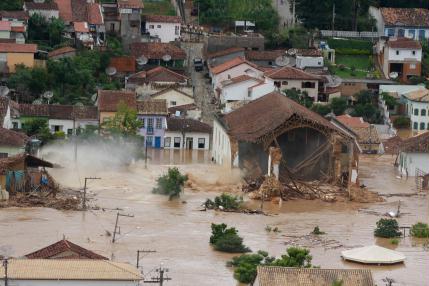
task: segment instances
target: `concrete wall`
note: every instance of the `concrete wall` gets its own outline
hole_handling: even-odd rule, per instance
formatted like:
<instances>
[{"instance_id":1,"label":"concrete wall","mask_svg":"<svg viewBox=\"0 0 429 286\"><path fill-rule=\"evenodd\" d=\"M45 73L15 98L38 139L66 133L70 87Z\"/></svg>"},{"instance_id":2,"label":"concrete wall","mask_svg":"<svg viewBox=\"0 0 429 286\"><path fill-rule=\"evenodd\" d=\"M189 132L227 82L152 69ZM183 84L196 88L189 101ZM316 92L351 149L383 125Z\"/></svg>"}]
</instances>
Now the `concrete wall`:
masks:
<instances>
[{"instance_id":1,"label":"concrete wall","mask_svg":"<svg viewBox=\"0 0 429 286\"><path fill-rule=\"evenodd\" d=\"M231 168L232 164L231 143L229 137L222 125L215 119L213 124L212 147L212 156L216 164L222 165Z\"/></svg>"},{"instance_id":2,"label":"concrete wall","mask_svg":"<svg viewBox=\"0 0 429 286\"><path fill-rule=\"evenodd\" d=\"M180 39L180 30L181 26L180 23L168 23L150 22L146 22L145 27L146 31L150 33L150 36L154 37L158 37L162 43L167 43L177 40L175 39Z\"/></svg>"},{"instance_id":3,"label":"concrete wall","mask_svg":"<svg viewBox=\"0 0 429 286\"><path fill-rule=\"evenodd\" d=\"M408 61L414 61L421 62L422 56L422 50L420 49L412 50L414 49L402 49L388 48L388 60L391 61L397 61L401 62ZM415 53L413 56L413 52ZM397 54L398 51L398 56Z\"/></svg>"},{"instance_id":4,"label":"concrete wall","mask_svg":"<svg viewBox=\"0 0 429 286\"><path fill-rule=\"evenodd\" d=\"M296 59L296 67L302 69L306 68L307 67L323 67L324 65L324 61L323 57L311 57L297 56Z\"/></svg>"},{"instance_id":5,"label":"concrete wall","mask_svg":"<svg viewBox=\"0 0 429 286\"><path fill-rule=\"evenodd\" d=\"M249 100L251 100L251 97L248 88L257 84L258 82L255 78L254 80L250 80L229 85L222 88L221 95L221 103L224 103L228 101Z\"/></svg>"},{"instance_id":6,"label":"concrete wall","mask_svg":"<svg viewBox=\"0 0 429 286\"><path fill-rule=\"evenodd\" d=\"M11 35L10 31L0 31L0 39L10 39L10 33Z\"/></svg>"},{"instance_id":7,"label":"concrete wall","mask_svg":"<svg viewBox=\"0 0 429 286\"><path fill-rule=\"evenodd\" d=\"M128 281L119 281L87 280L30 280L21 280L11 279L8 285L19 286L138 286L139 284L138 282ZM4 281L0 281L0 286L4 286Z\"/></svg>"},{"instance_id":8,"label":"concrete wall","mask_svg":"<svg viewBox=\"0 0 429 286\"><path fill-rule=\"evenodd\" d=\"M7 53L7 64L10 73L14 73L16 69L15 66L19 64L23 64L31 69L34 65L34 54L32 53Z\"/></svg>"},{"instance_id":9,"label":"concrete wall","mask_svg":"<svg viewBox=\"0 0 429 286\"><path fill-rule=\"evenodd\" d=\"M427 102L418 102L414 101L406 100L406 111L407 115L411 120L411 128L415 131L421 132L429 130L429 103ZM414 114L417 112L417 115ZM429 161L428 164L429 166Z\"/></svg>"},{"instance_id":10,"label":"concrete wall","mask_svg":"<svg viewBox=\"0 0 429 286\"><path fill-rule=\"evenodd\" d=\"M100 124L103 124L106 120L111 119L115 116L116 112L100 112L99 115L99 120Z\"/></svg>"},{"instance_id":11,"label":"concrete wall","mask_svg":"<svg viewBox=\"0 0 429 286\"><path fill-rule=\"evenodd\" d=\"M413 176L415 176L416 167L426 173L429 173L429 154L427 153L406 153L402 152L400 154L398 162L399 162L398 166L398 170L404 175Z\"/></svg>"},{"instance_id":12,"label":"concrete wall","mask_svg":"<svg viewBox=\"0 0 429 286\"><path fill-rule=\"evenodd\" d=\"M192 138L192 149L197 150L209 150L210 148L210 134L208 133L203 133L191 132L185 133L185 141L184 140L183 142L183 136L181 132L177 132L167 131L165 133L164 144L164 148L167 149L189 149L188 146L184 146L184 142L185 142L186 145L188 138ZM174 147L174 138L180 138L180 147ZM204 148L199 148L198 140L200 139L204 139ZM168 139L170 143L168 147L168 143Z\"/></svg>"},{"instance_id":13,"label":"concrete wall","mask_svg":"<svg viewBox=\"0 0 429 286\"><path fill-rule=\"evenodd\" d=\"M2 127L7 129L11 129L13 126L11 116L10 110L10 106L8 106L7 109L6 113L3 119L3 125Z\"/></svg>"},{"instance_id":14,"label":"concrete wall","mask_svg":"<svg viewBox=\"0 0 429 286\"><path fill-rule=\"evenodd\" d=\"M0 153L7 153L8 155L8 157L18 154L23 153L25 151L25 147L24 146L22 147L3 146L1 146L0 144Z\"/></svg>"},{"instance_id":15,"label":"concrete wall","mask_svg":"<svg viewBox=\"0 0 429 286\"><path fill-rule=\"evenodd\" d=\"M228 35L223 34L221 35L209 35L207 42L207 52L215 52L223 50L234 47L239 47L244 48L250 50L257 50L264 51L265 39L263 36L255 36L247 35L245 38L244 36Z\"/></svg>"},{"instance_id":16,"label":"concrete wall","mask_svg":"<svg viewBox=\"0 0 429 286\"><path fill-rule=\"evenodd\" d=\"M252 100L255 100L265 95L274 91L275 89L275 87L273 83L267 82L263 84L256 87L252 88L252 97L251 95Z\"/></svg>"}]
</instances>

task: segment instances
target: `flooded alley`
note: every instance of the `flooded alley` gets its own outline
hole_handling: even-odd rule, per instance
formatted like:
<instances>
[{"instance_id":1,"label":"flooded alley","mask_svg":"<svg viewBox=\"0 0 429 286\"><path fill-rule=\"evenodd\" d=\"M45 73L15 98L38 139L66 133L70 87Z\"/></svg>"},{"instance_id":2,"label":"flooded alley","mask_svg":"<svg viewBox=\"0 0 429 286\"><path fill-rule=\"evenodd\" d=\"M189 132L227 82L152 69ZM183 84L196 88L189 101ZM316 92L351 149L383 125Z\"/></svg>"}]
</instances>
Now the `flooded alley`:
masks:
<instances>
[{"instance_id":1,"label":"flooded alley","mask_svg":"<svg viewBox=\"0 0 429 286\"><path fill-rule=\"evenodd\" d=\"M205 200L225 191L239 194L240 173L231 171L210 163L210 156L206 153L184 154L152 151L147 169L142 159L127 167L84 164L76 166L65 157L46 157L63 167L50 171L55 179L68 187L83 188L84 177L96 176L102 179L88 183L89 205L97 208L87 211L61 211L44 208L12 208L0 209L0 255L18 257L54 242L64 237L75 243L118 261L136 264L136 250L153 250L157 252L144 255L140 262L146 280L155 275L154 271L161 263L169 269L168 277L173 278L165 285L237 285L231 270L224 265L233 255L213 251L209 242L211 223L224 223L237 228L244 241L253 251L264 250L275 256L283 254L287 247L296 245L309 248L313 257L313 264L325 268L362 268L367 266L341 261L340 252L353 247L375 244L393 248L404 253L407 258L404 265L390 266L371 266L376 283L384 286L382 279L387 277L395 279L397 285L419 286L426 285L428 280L429 255L427 241L415 240L408 237L401 239L399 245L393 247L388 240L376 239L373 234L376 222L387 212L396 208L400 199L402 216L398 219L400 226L410 226L419 221L426 221L429 214L427 194L405 195L415 193L414 180L398 177L392 164L395 158L390 156L362 156L360 163L360 182L372 190L384 195L384 203L362 204L345 202L329 203L318 201L293 200L284 202L281 206L266 202L264 209L269 212L269 216L209 211L200 211L200 206ZM182 173L191 173L192 190L187 188L179 200L170 201L165 197L151 193L158 176L166 172L171 163L177 164ZM119 217L120 232L115 243L111 243L117 210L135 217ZM316 240L308 236L316 225L327 234ZM280 233L268 232L264 229L267 225L279 227ZM245 199L250 208L259 208L259 203ZM86 161L92 161L89 154Z\"/></svg>"}]
</instances>

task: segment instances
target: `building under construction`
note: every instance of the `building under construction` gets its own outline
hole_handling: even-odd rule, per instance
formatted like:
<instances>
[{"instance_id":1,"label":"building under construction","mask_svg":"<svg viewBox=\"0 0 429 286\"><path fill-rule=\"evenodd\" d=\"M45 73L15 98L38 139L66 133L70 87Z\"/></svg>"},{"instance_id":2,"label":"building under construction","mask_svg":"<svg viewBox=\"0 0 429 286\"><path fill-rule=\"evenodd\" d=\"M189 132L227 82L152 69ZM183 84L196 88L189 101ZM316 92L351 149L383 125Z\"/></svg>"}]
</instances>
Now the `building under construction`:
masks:
<instances>
[{"instance_id":1,"label":"building under construction","mask_svg":"<svg viewBox=\"0 0 429 286\"><path fill-rule=\"evenodd\" d=\"M283 95L274 91L224 116L218 116L215 120L213 130L213 159L216 163L233 167L238 167L245 170L247 176L256 177L266 175L274 175L284 184L296 182L321 181L332 184L340 184L347 187L356 182L358 171L358 152L356 144L356 135L351 131L333 123Z\"/></svg>"}]
</instances>

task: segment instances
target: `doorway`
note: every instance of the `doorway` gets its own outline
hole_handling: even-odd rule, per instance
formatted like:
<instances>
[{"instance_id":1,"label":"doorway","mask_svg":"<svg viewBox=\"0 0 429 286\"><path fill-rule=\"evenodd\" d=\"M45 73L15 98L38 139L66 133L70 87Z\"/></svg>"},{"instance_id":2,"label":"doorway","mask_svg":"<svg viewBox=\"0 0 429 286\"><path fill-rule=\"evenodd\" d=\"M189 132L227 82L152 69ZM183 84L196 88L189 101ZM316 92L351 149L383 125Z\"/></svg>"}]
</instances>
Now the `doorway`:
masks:
<instances>
[{"instance_id":1,"label":"doorway","mask_svg":"<svg viewBox=\"0 0 429 286\"><path fill-rule=\"evenodd\" d=\"M192 150L193 148L193 138L191 137L187 137L186 140L186 149Z\"/></svg>"}]
</instances>

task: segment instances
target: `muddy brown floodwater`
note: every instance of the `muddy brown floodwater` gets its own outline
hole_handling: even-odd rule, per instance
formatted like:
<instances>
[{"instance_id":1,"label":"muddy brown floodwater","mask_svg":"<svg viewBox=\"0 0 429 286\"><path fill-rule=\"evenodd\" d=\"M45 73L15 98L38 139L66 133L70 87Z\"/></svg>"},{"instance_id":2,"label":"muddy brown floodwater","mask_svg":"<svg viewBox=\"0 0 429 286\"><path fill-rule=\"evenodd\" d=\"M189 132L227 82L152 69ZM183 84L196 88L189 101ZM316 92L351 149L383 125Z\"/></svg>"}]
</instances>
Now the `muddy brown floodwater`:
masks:
<instances>
[{"instance_id":1,"label":"muddy brown floodwater","mask_svg":"<svg viewBox=\"0 0 429 286\"><path fill-rule=\"evenodd\" d=\"M103 179L88 183L91 203L105 209L84 212L63 211L41 208L12 208L0 210L0 255L21 256L65 237L74 242L118 261L124 261L135 264L137 250L154 250L158 251L143 257L140 264L147 279L154 275L154 269L161 264L170 269L168 275L172 280L165 285L236 285L232 271L224 265L233 255L213 251L208 243L211 223L224 223L237 228L245 243L253 250L267 250L271 255L280 256L291 244L309 247L313 256L313 264L326 268L370 268L378 285L384 285L382 279L386 277L394 278L396 285L429 285L429 253L425 249L425 242L406 238L401 240L398 246L391 246L388 241L374 239L373 232L376 222L384 212L396 209L399 200L401 200L401 210L404 214L399 220L400 226L409 226L418 221L428 221L428 202L426 194L408 197L388 197L384 203L368 204L346 203L326 203L318 201L304 201L298 200L285 202L280 206L268 203L264 206L273 216L251 215L210 211L205 212L197 211L205 198L212 198L222 190L238 191L234 184L239 181L240 174L206 163L178 164L180 170L192 174L192 185L199 190L187 190L180 200L169 201L163 196L152 194L151 190L157 177L168 169L167 161L161 158L157 164L151 162L145 170L144 163L140 161L127 168L94 168L74 167L52 170L54 177L65 185L73 187L82 187L84 176L98 176ZM394 158L389 156L375 157L362 156L361 161L361 181L372 190L385 194L414 193L414 179L398 179L392 164ZM395 249L404 253L407 258L404 265L390 266L366 266L342 261L340 254L341 250L375 243ZM116 243L112 245L111 238L105 233L113 231L116 215L114 208L122 208L122 213L133 214L134 218L120 217L119 222L121 232ZM317 224L326 234L319 240L306 237ZM277 226L281 233L266 233L266 225ZM188 161L180 157L172 157L175 163ZM197 158L209 161L206 153ZM248 202L257 209L259 202ZM61 165L74 166L63 160ZM164 154L157 154L163 158L172 158Z\"/></svg>"}]
</instances>

